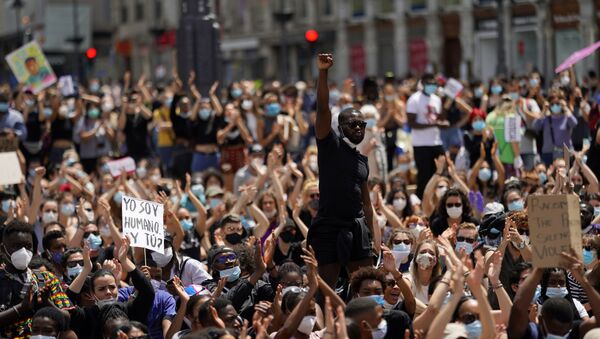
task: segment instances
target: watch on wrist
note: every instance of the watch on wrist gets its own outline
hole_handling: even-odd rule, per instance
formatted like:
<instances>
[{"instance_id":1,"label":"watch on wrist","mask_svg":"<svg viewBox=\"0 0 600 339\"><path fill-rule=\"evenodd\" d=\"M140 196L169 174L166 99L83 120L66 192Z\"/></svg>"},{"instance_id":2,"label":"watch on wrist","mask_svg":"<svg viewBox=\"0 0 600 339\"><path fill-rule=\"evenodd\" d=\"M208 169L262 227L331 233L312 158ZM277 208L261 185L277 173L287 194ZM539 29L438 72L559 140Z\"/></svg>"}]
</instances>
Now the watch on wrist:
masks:
<instances>
[{"instance_id":1,"label":"watch on wrist","mask_svg":"<svg viewBox=\"0 0 600 339\"><path fill-rule=\"evenodd\" d=\"M516 248L520 250L524 249L526 246L526 245L525 241L524 241L520 242L520 243L516 245Z\"/></svg>"}]
</instances>

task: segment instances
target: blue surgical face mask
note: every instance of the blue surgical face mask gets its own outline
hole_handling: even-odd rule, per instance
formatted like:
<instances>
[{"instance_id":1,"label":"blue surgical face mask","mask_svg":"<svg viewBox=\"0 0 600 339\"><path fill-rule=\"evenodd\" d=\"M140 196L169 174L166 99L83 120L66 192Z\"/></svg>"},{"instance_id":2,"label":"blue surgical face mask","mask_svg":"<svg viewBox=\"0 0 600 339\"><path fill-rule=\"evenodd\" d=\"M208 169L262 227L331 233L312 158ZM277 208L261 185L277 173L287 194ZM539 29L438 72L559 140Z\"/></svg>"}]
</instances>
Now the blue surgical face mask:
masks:
<instances>
[{"instance_id":1,"label":"blue surgical face mask","mask_svg":"<svg viewBox=\"0 0 600 339\"><path fill-rule=\"evenodd\" d=\"M223 278L227 278L228 283L229 282L233 282L239 279L239 278L241 274L241 270L239 266L234 266L234 267L227 269L219 271L220 277Z\"/></svg>"},{"instance_id":2,"label":"blue surgical face mask","mask_svg":"<svg viewBox=\"0 0 600 339\"><path fill-rule=\"evenodd\" d=\"M583 261L584 265L588 266L589 265L593 262L596 257L596 256L594 252L595 251L583 249Z\"/></svg>"},{"instance_id":3,"label":"blue surgical face mask","mask_svg":"<svg viewBox=\"0 0 600 339\"><path fill-rule=\"evenodd\" d=\"M550 298L564 298L568 293L568 291L566 287L547 287L546 292L546 296Z\"/></svg>"},{"instance_id":4,"label":"blue surgical face mask","mask_svg":"<svg viewBox=\"0 0 600 339\"><path fill-rule=\"evenodd\" d=\"M13 202L13 200L9 199L4 199L6 200L2 200L2 210L4 213L8 213L10 207Z\"/></svg>"},{"instance_id":5,"label":"blue surgical face mask","mask_svg":"<svg viewBox=\"0 0 600 339\"><path fill-rule=\"evenodd\" d=\"M267 116L271 117L275 117L279 114L281 110L281 105L280 107L279 103L271 103L266 105L266 112Z\"/></svg>"},{"instance_id":6,"label":"blue surgical face mask","mask_svg":"<svg viewBox=\"0 0 600 339\"><path fill-rule=\"evenodd\" d=\"M369 297L374 300L377 304L383 307L383 306L385 303L385 301L383 295L370 295Z\"/></svg>"},{"instance_id":7,"label":"blue surgical face mask","mask_svg":"<svg viewBox=\"0 0 600 339\"><path fill-rule=\"evenodd\" d=\"M375 119L367 119L366 122L367 123L366 128L371 128L375 126L376 126L377 120Z\"/></svg>"},{"instance_id":8,"label":"blue surgical face mask","mask_svg":"<svg viewBox=\"0 0 600 339\"><path fill-rule=\"evenodd\" d=\"M508 206L507 205L509 211L520 211L524 209L524 201L521 199L520 199L509 203Z\"/></svg>"},{"instance_id":9,"label":"blue surgical face mask","mask_svg":"<svg viewBox=\"0 0 600 339\"><path fill-rule=\"evenodd\" d=\"M553 114L560 114L558 113L562 112L562 106L559 104L554 104L550 105L550 110L552 113Z\"/></svg>"},{"instance_id":10,"label":"blue surgical face mask","mask_svg":"<svg viewBox=\"0 0 600 339\"><path fill-rule=\"evenodd\" d=\"M530 86L532 87L536 87L539 83L538 79L533 78L529 80Z\"/></svg>"},{"instance_id":11,"label":"blue surgical face mask","mask_svg":"<svg viewBox=\"0 0 600 339\"><path fill-rule=\"evenodd\" d=\"M64 216L69 216L73 215L75 211L75 207L74 204L70 203L66 203L61 206L61 214L66 215Z\"/></svg>"},{"instance_id":12,"label":"blue surgical face mask","mask_svg":"<svg viewBox=\"0 0 600 339\"><path fill-rule=\"evenodd\" d=\"M235 88L231 90L231 96L236 99L240 97L242 94L242 90L239 88Z\"/></svg>"},{"instance_id":13,"label":"blue surgical face mask","mask_svg":"<svg viewBox=\"0 0 600 339\"><path fill-rule=\"evenodd\" d=\"M515 101L519 99L519 93L515 92L512 92L508 93L508 95L512 101Z\"/></svg>"},{"instance_id":14,"label":"blue surgical face mask","mask_svg":"<svg viewBox=\"0 0 600 339\"><path fill-rule=\"evenodd\" d=\"M435 93L437 89L437 85L435 84L426 84L423 90L425 94L430 95L434 94Z\"/></svg>"},{"instance_id":15,"label":"blue surgical face mask","mask_svg":"<svg viewBox=\"0 0 600 339\"><path fill-rule=\"evenodd\" d=\"M478 177L480 181L486 182L490 180L492 176L492 173L490 169L488 168L482 168L479 170Z\"/></svg>"},{"instance_id":16,"label":"blue surgical face mask","mask_svg":"<svg viewBox=\"0 0 600 339\"><path fill-rule=\"evenodd\" d=\"M93 108L89 110L88 110L87 114L89 118L93 119L97 119L99 117L100 113L100 112L98 108Z\"/></svg>"},{"instance_id":17,"label":"blue surgical face mask","mask_svg":"<svg viewBox=\"0 0 600 339\"><path fill-rule=\"evenodd\" d=\"M490 90L491 90L491 93L497 95L501 94L503 89L502 86L498 85L493 85Z\"/></svg>"},{"instance_id":18,"label":"blue surgical face mask","mask_svg":"<svg viewBox=\"0 0 600 339\"><path fill-rule=\"evenodd\" d=\"M83 269L83 267L79 265L74 266L76 267L68 267L67 270L67 276L72 280L76 278Z\"/></svg>"},{"instance_id":19,"label":"blue surgical face mask","mask_svg":"<svg viewBox=\"0 0 600 339\"><path fill-rule=\"evenodd\" d=\"M99 249L102 243L102 239L99 235L91 234L87 237L87 240L91 249L94 250L95 250Z\"/></svg>"},{"instance_id":20,"label":"blue surgical face mask","mask_svg":"<svg viewBox=\"0 0 600 339\"><path fill-rule=\"evenodd\" d=\"M329 92L329 99L332 104L336 104L338 101L340 97L340 91L336 89L334 89Z\"/></svg>"},{"instance_id":21,"label":"blue surgical face mask","mask_svg":"<svg viewBox=\"0 0 600 339\"><path fill-rule=\"evenodd\" d=\"M477 121L473 121L471 125L474 131L482 131L486 126L486 125L485 121L481 120L475 120Z\"/></svg>"},{"instance_id":22,"label":"blue surgical face mask","mask_svg":"<svg viewBox=\"0 0 600 339\"><path fill-rule=\"evenodd\" d=\"M402 242L398 244L394 244L392 249L394 250L392 251L409 252L411 249L411 245L407 244L406 244L403 242Z\"/></svg>"},{"instance_id":23,"label":"blue surgical face mask","mask_svg":"<svg viewBox=\"0 0 600 339\"><path fill-rule=\"evenodd\" d=\"M465 328L468 334L468 339L476 339L480 337L482 332L482 326L480 320L476 320L468 324L465 324Z\"/></svg>"},{"instance_id":24,"label":"blue surgical face mask","mask_svg":"<svg viewBox=\"0 0 600 339\"><path fill-rule=\"evenodd\" d=\"M464 249L466 254L469 255L472 253L473 249L473 245L467 242L461 241L460 241L456 243L455 248L455 250L458 254L462 248L463 249Z\"/></svg>"},{"instance_id":25,"label":"blue surgical face mask","mask_svg":"<svg viewBox=\"0 0 600 339\"><path fill-rule=\"evenodd\" d=\"M596 207L594 207L594 217L598 216L599 214L600 216L600 206Z\"/></svg>"},{"instance_id":26,"label":"blue surgical face mask","mask_svg":"<svg viewBox=\"0 0 600 339\"><path fill-rule=\"evenodd\" d=\"M538 175L540 184L542 184L542 185L546 183L547 179L547 177L546 173L542 172L539 172Z\"/></svg>"},{"instance_id":27,"label":"blue surgical face mask","mask_svg":"<svg viewBox=\"0 0 600 339\"><path fill-rule=\"evenodd\" d=\"M98 92L100 88L100 84L95 82L90 84L90 91L93 92Z\"/></svg>"},{"instance_id":28,"label":"blue surgical face mask","mask_svg":"<svg viewBox=\"0 0 600 339\"><path fill-rule=\"evenodd\" d=\"M210 202L210 207L211 209L215 209L221 202L221 199L217 198L212 198Z\"/></svg>"},{"instance_id":29,"label":"blue surgical face mask","mask_svg":"<svg viewBox=\"0 0 600 339\"><path fill-rule=\"evenodd\" d=\"M9 108L9 104L5 102L0 102L0 112L7 112Z\"/></svg>"},{"instance_id":30,"label":"blue surgical face mask","mask_svg":"<svg viewBox=\"0 0 600 339\"><path fill-rule=\"evenodd\" d=\"M47 107L45 108L44 109L44 114L46 118L47 116L47 118L51 116L52 114L52 109Z\"/></svg>"},{"instance_id":31,"label":"blue surgical face mask","mask_svg":"<svg viewBox=\"0 0 600 339\"><path fill-rule=\"evenodd\" d=\"M119 206L121 205L122 201L123 193L121 191L117 191L113 196L113 201Z\"/></svg>"},{"instance_id":32,"label":"blue surgical face mask","mask_svg":"<svg viewBox=\"0 0 600 339\"><path fill-rule=\"evenodd\" d=\"M474 94L476 98L481 98L483 95L483 91L480 87L474 89Z\"/></svg>"},{"instance_id":33,"label":"blue surgical face mask","mask_svg":"<svg viewBox=\"0 0 600 339\"><path fill-rule=\"evenodd\" d=\"M410 169L410 164L402 163L398 165L398 169L401 173L405 173L409 171Z\"/></svg>"},{"instance_id":34,"label":"blue surgical face mask","mask_svg":"<svg viewBox=\"0 0 600 339\"><path fill-rule=\"evenodd\" d=\"M182 227L185 231L188 231L192 229L193 227L194 226L192 221L188 219L184 219L180 221L180 223Z\"/></svg>"},{"instance_id":35,"label":"blue surgical face mask","mask_svg":"<svg viewBox=\"0 0 600 339\"><path fill-rule=\"evenodd\" d=\"M502 238L499 236L498 236L495 238L491 238L486 236L485 241L488 246L494 247L498 248L501 243Z\"/></svg>"},{"instance_id":36,"label":"blue surgical face mask","mask_svg":"<svg viewBox=\"0 0 600 339\"><path fill-rule=\"evenodd\" d=\"M202 109L200 109L198 115L199 113L199 118L202 120L207 120L209 119L211 114L211 110L204 108Z\"/></svg>"}]
</instances>

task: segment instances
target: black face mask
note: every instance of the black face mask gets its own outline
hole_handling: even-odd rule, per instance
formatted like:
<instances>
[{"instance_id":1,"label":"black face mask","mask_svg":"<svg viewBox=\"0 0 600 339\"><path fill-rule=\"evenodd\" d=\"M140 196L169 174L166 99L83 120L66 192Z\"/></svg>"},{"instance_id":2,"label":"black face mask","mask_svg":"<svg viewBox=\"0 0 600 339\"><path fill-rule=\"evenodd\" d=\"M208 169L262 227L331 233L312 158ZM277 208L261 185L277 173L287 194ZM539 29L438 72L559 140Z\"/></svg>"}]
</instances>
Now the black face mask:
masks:
<instances>
[{"instance_id":1,"label":"black face mask","mask_svg":"<svg viewBox=\"0 0 600 339\"><path fill-rule=\"evenodd\" d=\"M233 245L239 244L242 240L242 235L241 235L237 233L233 233L225 236L226 241Z\"/></svg>"},{"instance_id":2,"label":"black face mask","mask_svg":"<svg viewBox=\"0 0 600 339\"><path fill-rule=\"evenodd\" d=\"M317 210L319 207L319 199L313 199L308 203L308 207L309 207L314 210Z\"/></svg>"},{"instance_id":3,"label":"black face mask","mask_svg":"<svg viewBox=\"0 0 600 339\"><path fill-rule=\"evenodd\" d=\"M283 242L288 243L292 242L295 237L295 234L288 230L283 232L279 235L279 237Z\"/></svg>"}]
</instances>

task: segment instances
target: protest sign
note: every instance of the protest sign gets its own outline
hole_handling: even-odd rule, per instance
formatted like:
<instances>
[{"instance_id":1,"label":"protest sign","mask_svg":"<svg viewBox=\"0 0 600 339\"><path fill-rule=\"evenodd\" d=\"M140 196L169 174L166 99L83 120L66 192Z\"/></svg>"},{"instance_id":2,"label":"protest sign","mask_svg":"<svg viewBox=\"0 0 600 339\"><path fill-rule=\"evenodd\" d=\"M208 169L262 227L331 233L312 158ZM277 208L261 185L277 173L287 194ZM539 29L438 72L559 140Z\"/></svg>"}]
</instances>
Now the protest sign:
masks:
<instances>
[{"instance_id":1,"label":"protest sign","mask_svg":"<svg viewBox=\"0 0 600 339\"><path fill-rule=\"evenodd\" d=\"M5 152L0 154L0 162L3 166L0 166L0 185L17 184L21 182L23 175L21 167L16 152Z\"/></svg>"},{"instance_id":2,"label":"protest sign","mask_svg":"<svg viewBox=\"0 0 600 339\"><path fill-rule=\"evenodd\" d=\"M130 157L126 157L120 159L114 160L107 163L110 172L113 177L119 177L122 173L124 171L129 174L135 172L136 168L135 161Z\"/></svg>"},{"instance_id":3,"label":"protest sign","mask_svg":"<svg viewBox=\"0 0 600 339\"><path fill-rule=\"evenodd\" d=\"M0 152L13 152L17 150L19 141L17 137L13 136L9 136L5 134L0 133Z\"/></svg>"},{"instance_id":4,"label":"protest sign","mask_svg":"<svg viewBox=\"0 0 600 339\"><path fill-rule=\"evenodd\" d=\"M164 205L157 203L143 200L131 197L123 196L122 201L122 226L124 235L129 235L131 239L131 246L136 247L140 247L163 253L164 251L164 238L163 221Z\"/></svg>"},{"instance_id":5,"label":"protest sign","mask_svg":"<svg viewBox=\"0 0 600 339\"><path fill-rule=\"evenodd\" d=\"M55 83L57 79L51 67L41 49L39 45L36 41L32 41L7 55L5 58L11 70L19 82L25 86L25 89L30 90L36 94Z\"/></svg>"},{"instance_id":6,"label":"protest sign","mask_svg":"<svg viewBox=\"0 0 600 339\"><path fill-rule=\"evenodd\" d=\"M70 97L75 95L76 93L75 87L71 75L66 75L68 76L61 76L59 79L58 83L58 87L63 97Z\"/></svg>"},{"instance_id":7,"label":"protest sign","mask_svg":"<svg viewBox=\"0 0 600 339\"><path fill-rule=\"evenodd\" d=\"M505 123L504 136L506 142L521 142L521 120L520 116L514 115L506 115L505 118Z\"/></svg>"},{"instance_id":8,"label":"protest sign","mask_svg":"<svg viewBox=\"0 0 600 339\"><path fill-rule=\"evenodd\" d=\"M448 96L453 99L457 97L464 87L459 81L453 78L449 78L446 83L444 89L444 93Z\"/></svg>"},{"instance_id":9,"label":"protest sign","mask_svg":"<svg viewBox=\"0 0 600 339\"><path fill-rule=\"evenodd\" d=\"M567 252L572 248L580 252L582 247L579 201L577 196L571 195L563 194L561 195L536 195L528 197L528 216L531 246L533 257L533 265L540 268L557 267L562 260L561 255L562 252Z\"/></svg>"}]
</instances>

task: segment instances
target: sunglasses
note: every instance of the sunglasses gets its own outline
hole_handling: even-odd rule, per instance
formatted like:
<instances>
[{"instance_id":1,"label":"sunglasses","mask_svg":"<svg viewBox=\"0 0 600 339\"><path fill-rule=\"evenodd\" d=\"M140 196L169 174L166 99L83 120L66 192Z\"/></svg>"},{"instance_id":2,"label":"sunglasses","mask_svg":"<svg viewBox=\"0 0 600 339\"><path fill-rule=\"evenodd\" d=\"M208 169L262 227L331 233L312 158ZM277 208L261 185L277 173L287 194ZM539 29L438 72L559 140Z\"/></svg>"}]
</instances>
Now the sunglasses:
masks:
<instances>
[{"instance_id":1,"label":"sunglasses","mask_svg":"<svg viewBox=\"0 0 600 339\"><path fill-rule=\"evenodd\" d=\"M229 254L223 255L215 259L214 263L217 264L225 264L228 262L234 261L237 260L237 256L235 254L231 253Z\"/></svg>"},{"instance_id":2,"label":"sunglasses","mask_svg":"<svg viewBox=\"0 0 600 339\"><path fill-rule=\"evenodd\" d=\"M84 261L82 260L78 260L74 261L71 261L66 263L66 266L72 268L72 267L76 267L78 265L82 267L84 266Z\"/></svg>"},{"instance_id":3,"label":"sunglasses","mask_svg":"<svg viewBox=\"0 0 600 339\"><path fill-rule=\"evenodd\" d=\"M354 121L350 121L343 124L346 125L354 129L355 128L360 127L361 129L366 127L367 123L363 121L359 120L352 120Z\"/></svg>"},{"instance_id":4,"label":"sunglasses","mask_svg":"<svg viewBox=\"0 0 600 339\"><path fill-rule=\"evenodd\" d=\"M592 247L590 246L584 246L583 249L587 251L591 251Z\"/></svg>"},{"instance_id":5,"label":"sunglasses","mask_svg":"<svg viewBox=\"0 0 600 339\"><path fill-rule=\"evenodd\" d=\"M386 283L385 281L387 287L394 287L396 285L396 281L392 279L388 279L387 281L386 279Z\"/></svg>"},{"instance_id":6,"label":"sunglasses","mask_svg":"<svg viewBox=\"0 0 600 339\"><path fill-rule=\"evenodd\" d=\"M438 187L437 185L437 189L442 189L446 188L446 190L448 186L443 185L439 185Z\"/></svg>"},{"instance_id":7,"label":"sunglasses","mask_svg":"<svg viewBox=\"0 0 600 339\"><path fill-rule=\"evenodd\" d=\"M476 239L469 238L460 236L457 236L456 238L458 242L466 242L470 244L472 244L476 242Z\"/></svg>"},{"instance_id":8,"label":"sunglasses","mask_svg":"<svg viewBox=\"0 0 600 339\"><path fill-rule=\"evenodd\" d=\"M469 313L465 313L460 317L461 321L465 324L469 324L477 320L479 320L479 315L477 314Z\"/></svg>"},{"instance_id":9,"label":"sunglasses","mask_svg":"<svg viewBox=\"0 0 600 339\"><path fill-rule=\"evenodd\" d=\"M87 237L91 234L93 234L97 236L101 235L99 233L99 231L94 231L96 232L88 232L84 233L83 237L84 239L89 238Z\"/></svg>"},{"instance_id":10,"label":"sunglasses","mask_svg":"<svg viewBox=\"0 0 600 339\"><path fill-rule=\"evenodd\" d=\"M462 205L462 203L447 203L446 206L448 208L457 207L461 207Z\"/></svg>"},{"instance_id":11,"label":"sunglasses","mask_svg":"<svg viewBox=\"0 0 600 339\"><path fill-rule=\"evenodd\" d=\"M312 199L316 199L320 198L320 193L312 193L314 194L310 194L310 198Z\"/></svg>"},{"instance_id":12,"label":"sunglasses","mask_svg":"<svg viewBox=\"0 0 600 339\"><path fill-rule=\"evenodd\" d=\"M410 245L412 243L410 239L399 240L395 240L394 238L393 243L395 245L397 245L403 243L407 245Z\"/></svg>"},{"instance_id":13,"label":"sunglasses","mask_svg":"<svg viewBox=\"0 0 600 339\"><path fill-rule=\"evenodd\" d=\"M529 236L529 230L527 229L519 229L517 230L520 235L525 235Z\"/></svg>"}]
</instances>

